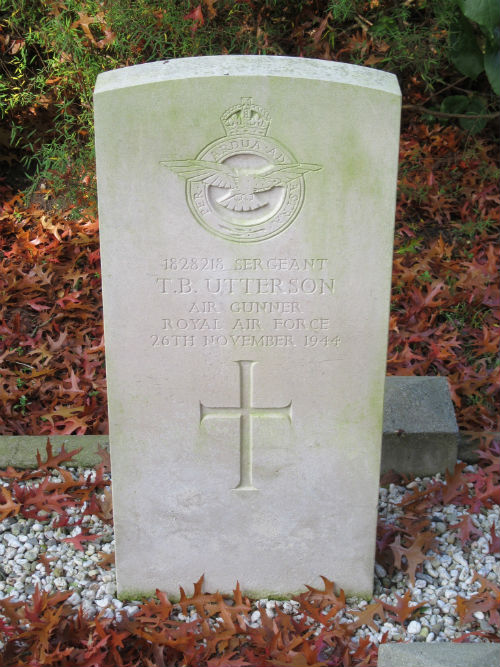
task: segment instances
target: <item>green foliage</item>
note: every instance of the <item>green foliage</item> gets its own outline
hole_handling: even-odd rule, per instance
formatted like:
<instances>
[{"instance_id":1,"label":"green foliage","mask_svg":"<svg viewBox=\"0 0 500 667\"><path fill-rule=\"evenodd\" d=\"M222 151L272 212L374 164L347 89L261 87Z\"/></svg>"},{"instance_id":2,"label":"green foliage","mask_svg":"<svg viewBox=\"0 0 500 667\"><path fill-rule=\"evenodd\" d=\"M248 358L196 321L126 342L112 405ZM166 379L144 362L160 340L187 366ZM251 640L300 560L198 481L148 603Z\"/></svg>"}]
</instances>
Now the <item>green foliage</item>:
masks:
<instances>
[{"instance_id":1,"label":"green foliage","mask_svg":"<svg viewBox=\"0 0 500 667\"><path fill-rule=\"evenodd\" d=\"M327 11L331 13L333 21L340 24L355 19L356 15L361 11L367 3L354 0L330 0L327 7Z\"/></svg>"},{"instance_id":2,"label":"green foliage","mask_svg":"<svg viewBox=\"0 0 500 667\"><path fill-rule=\"evenodd\" d=\"M108 0L103 3L92 0L5 0L1 7L0 35L5 56L1 66L0 103L4 123L10 127L10 140L1 142L8 145L8 152L1 157L10 163L18 157L23 167L30 175L34 186L47 179L56 191L73 186L79 190L86 171L93 163L93 114L92 93L99 72L144 62L197 55L219 53L229 45L236 46L237 31L248 10L230 9L234 20L226 25L220 20L215 29L204 24L195 30L185 17L190 8L188 0L163 2L161 8L152 0ZM257 49L246 37L245 47L250 53Z\"/></svg>"},{"instance_id":3,"label":"green foliage","mask_svg":"<svg viewBox=\"0 0 500 667\"><path fill-rule=\"evenodd\" d=\"M484 70L484 58L476 38L476 35L472 26L464 17L460 17L455 21L454 29L451 34L451 47L450 56L452 61L460 72L475 80L479 74Z\"/></svg>"},{"instance_id":4,"label":"green foliage","mask_svg":"<svg viewBox=\"0 0 500 667\"><path fill-rule=\"evenodd\" d=\"M336 60L385 69L397 73L405 95L417 101L430 99L456 75L451 63L473 80L475 91L451 90L440 111L484 116L491 106L491 92L483 89L487 76L493 87L498 86L496 77L499 66L498 0L299 0L134 0L0 0L0 168L6 164L24 188L23 173L29 174L32 191L45 182L47 197L64 191L67 198L88 205L95 197L93 171L93 88L99 72L151 61L191 56L239 53L301 56ZM482 130L487 119L460 119L463 128L473 133Z\"/></svg>"},{"instance_id":5,"label":"green foliage","mask_svg":"<svg viewBox=\"0 0 500 667\"><path fill-rule=\"evenodd\" d=\"M25 395L21 395L19 399L19 402L12 408L15 410L20 410L22 415L25 415L27 406L29 405L29 401Z\"/></svg>"},{"instance_id":6,"label":"green foliage","mask_svg":"<svg viewBox=\"0 0 500 667\"><path fill-rule=\"evenodd\" d=\"M500 3L496 0L456 0L460 13L453 23L450 35L450 57L457 69L471 79L475 80L484 72L495 95L500 95ZM441 106L441 110L450 113L483 116L488 112L485 100L476 94L466 96L462 95L453 95L444 99ZM460 125L474 134L480 131L486 126L486 118L460 118Z\"/></svg>"},{"instance_id":7,"label":"green foliage","mask_svg":"<svg viewBox=\"0 0 500 667\"><path fill-rule=\"evenodd\" d=\"M373 24L369 29L369 34L376 40L382 40L390 45L383 67L402 74L417 76L424 84L426 90L432 91L440 82L444 72L448 69L448 54L447 33L456 10L453 0L435 0L428 2L422 0L417 2L380 3L376 14L369 19Z\"/></svg>"},{"instance_id":8,"label":"green foliage","mask_svg":"<svg viewBox=\"0 0 500 667\"><path fill-rule=\"evenodd\" d=\"M500 3L496 0L456 0L462 14L452 30L451 58L458 70L474 79L484 70L494 92L500 96Z\"/></svg>"},{"instance_id":9,"label":"green foliage","mask_svg":"<svg viewBox=\"0 0 500 667\"><path fill-rule=\"evenodd\" d=\"M462 128L469 131L474 134L482 130L486 125L487 121L485 117L487 109L485 103L481 97L474 95L470 96L462 95L446 96L441 105L441 109L443 112L462 115L471 115L471 118L460 118L459 122Z\"/></svg>"},{"instance_id":10,"label":"green foliage","mask_svg":"<svg viewBox=\"0 0 500 667\"><path fill-rule=\"evenodd\" d=\"M495 0L457 0L457 1L464 16L481 26L489 30L492 30L500 24L500 4Z\"/></svg>"}]
</instances>

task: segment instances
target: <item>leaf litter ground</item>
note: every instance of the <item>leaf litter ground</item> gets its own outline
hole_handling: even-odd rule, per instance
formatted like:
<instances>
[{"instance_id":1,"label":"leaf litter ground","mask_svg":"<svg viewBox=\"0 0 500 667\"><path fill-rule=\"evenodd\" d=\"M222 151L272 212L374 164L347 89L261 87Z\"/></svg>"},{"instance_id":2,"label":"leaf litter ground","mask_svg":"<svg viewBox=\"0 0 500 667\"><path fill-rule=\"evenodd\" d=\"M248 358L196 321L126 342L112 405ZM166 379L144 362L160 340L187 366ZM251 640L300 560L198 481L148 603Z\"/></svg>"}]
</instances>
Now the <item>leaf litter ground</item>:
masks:
<instances>
[{"instance_id":1,"label":"leaf litter ground","mask_svg":"<svg viewBox=\"0 0 500 667\"><path fill-rule=\"evenodd\" d=\"M376 564L375 595L371 601L349 598L324 576L322 588L311 588L291 601L248 600L236 582L232 599L203 590L203 576L195 583L192 596L180 588L180 601L173 605L160 590L154 598L127 604L115 599L109 457L101 449L102 464L93 470L66 468L76 451L54 453L48 440L45 459L38 455L36 470L0 470L0 547L4 555L0 596L0 665L108 666L245 665L376 666L378 645L385 641L438 639L457 641L500 641L500 442L484 438L477 467L458 463L453 473L409 482L390 472L382 480ZM84 579L73 578L75 562L81 563ZM456 523L444 525L445 517L458 519ZM448 572L439 572L448 563Z\"/></svg>"}]
</instances>

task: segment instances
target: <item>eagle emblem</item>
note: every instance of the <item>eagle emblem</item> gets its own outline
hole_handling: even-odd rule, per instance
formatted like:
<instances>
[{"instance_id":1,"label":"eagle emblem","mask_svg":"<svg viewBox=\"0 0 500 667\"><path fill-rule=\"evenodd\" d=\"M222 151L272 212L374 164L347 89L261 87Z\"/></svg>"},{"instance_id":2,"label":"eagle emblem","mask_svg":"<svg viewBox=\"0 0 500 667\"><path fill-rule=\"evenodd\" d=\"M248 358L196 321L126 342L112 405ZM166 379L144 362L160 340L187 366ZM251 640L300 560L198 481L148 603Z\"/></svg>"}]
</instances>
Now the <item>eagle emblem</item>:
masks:
<instances>
[{"instance_id":1,"label":"eagle emblem","mask_svg":"<svg viewBox=\"0 0 500 667\"><path fill-rule=\"evenodd\" d=\"M322 169L319 165L298 163L282 165L270 165L259 168L234 168L219 163L201 160L165 160L160 163L187 180L190 179L196 182L202 182L208 185L229 190L227 194L217 200L218 204L231 211L245 212L257 210L269 204L258 197L257 193L268 191L276 187L286 187L290 181L297 179L307 172Z\"/></svg>"},{"instance_id":2,"label":"eagle emblem","mask_svg":"<svg viewBox=\"0 0 500 667\"><path fill-rule=\"evenodd\" d=\"M266 135L271 121L269 113L261 107L254 104L251 98L242 98L241 103L226 110L220 118L227 134L205 147L195 159L161 159L160 164L186 181L186 199L193 216L206 230L230 241L242 243L262 241L272 237L288 228L298 214L304 199L304 174L322 169L321 165L298 162L289 150L276 140Z\"/></svg>"}]
</instances>

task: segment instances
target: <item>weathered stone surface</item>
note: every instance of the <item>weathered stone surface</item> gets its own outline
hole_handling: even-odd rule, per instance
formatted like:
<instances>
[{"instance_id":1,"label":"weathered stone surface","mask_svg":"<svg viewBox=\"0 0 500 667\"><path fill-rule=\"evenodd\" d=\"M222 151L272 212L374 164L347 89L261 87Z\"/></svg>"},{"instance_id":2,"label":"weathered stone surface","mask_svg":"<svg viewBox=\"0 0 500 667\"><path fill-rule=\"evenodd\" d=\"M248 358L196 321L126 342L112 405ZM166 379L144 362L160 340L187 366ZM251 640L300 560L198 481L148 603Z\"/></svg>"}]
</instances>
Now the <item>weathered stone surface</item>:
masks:
<instances>
[{"instance_id":1,"label":"weathered stone surface","mask_svg":"<svg viewBox=\"0 0 500 667\"><path fill-rule=\"evenodd\" d=\"M106 347L118 584L121 595L149 593L158 587L172 595L205 572L207 588L230 592L238 578L243 589L251 594L287 595L319 582L320 573L331 578L348 591L370 594L372 586L393 232L400 96L396 78L386 73L337 63L285 58L234 56L190 59L139 66L99 75L95 91L96 135Z\"/></svg>"},{"instance_id":2,"label":"weathered stone surface","mask_svg":"<svg viewBox=\"0 0 500 667\"><path fill-rule=\"evenodd\" d=\"M407 377L395 376L386 378L385 391L383 456L381 468L383 472L392 469L402 473L428 475L453 469L457 459L458 431L454 410L447 381L445 377Z\"/></svg>"},{"instance_id":3,"label":"weathered stone surface","mask_svg":"<svg viewBox=\"0 0 500 667\"><path fill-rule=\"evenodd\" d=\"M404 644L388 643L380 646L378 660L378 667L497 667L500 663L500 644L488 643L460 644L435 642L427 644L413 643Z\"/></svg>"}]
</instances>

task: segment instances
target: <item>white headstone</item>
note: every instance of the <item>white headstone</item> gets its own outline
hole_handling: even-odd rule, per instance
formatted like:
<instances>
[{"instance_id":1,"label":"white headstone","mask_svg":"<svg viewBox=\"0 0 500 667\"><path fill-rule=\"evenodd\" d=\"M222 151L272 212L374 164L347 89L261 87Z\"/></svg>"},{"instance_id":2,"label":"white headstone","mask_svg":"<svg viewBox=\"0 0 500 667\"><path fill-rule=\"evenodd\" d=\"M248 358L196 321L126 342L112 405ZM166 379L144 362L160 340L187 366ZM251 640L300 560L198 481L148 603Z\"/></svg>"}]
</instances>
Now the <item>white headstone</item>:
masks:
<instances>
[{"instance_id":1,"label":"white headstone","mask_svg":"<svg viewBox=\"0 0 500 667\"><path fill-rule=\"evenodd\" d=\"M206 589L230 593L238 580L247 594L265 596L293 594L320 582L319 575L327 576L347 591L370 594L372 587L388 321L400 108L400 91L394 75L356 66L313 60L258 56L220 56L164 61L100 74L95 93L96 133L108 389L118 584L121 596L148 594L158 588L173 595L205 573Z\"/></svg>"}]
</instances>

